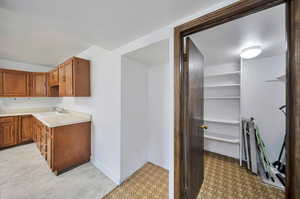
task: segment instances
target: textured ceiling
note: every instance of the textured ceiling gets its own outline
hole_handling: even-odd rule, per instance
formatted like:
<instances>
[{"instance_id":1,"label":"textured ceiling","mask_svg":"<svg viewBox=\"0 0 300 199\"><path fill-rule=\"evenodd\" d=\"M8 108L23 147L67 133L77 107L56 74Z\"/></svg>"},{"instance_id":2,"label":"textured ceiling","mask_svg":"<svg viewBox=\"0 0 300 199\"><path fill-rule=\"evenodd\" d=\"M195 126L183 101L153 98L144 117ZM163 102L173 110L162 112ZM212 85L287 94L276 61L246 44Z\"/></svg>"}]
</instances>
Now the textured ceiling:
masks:
<instances>
[{"instance_id":1,"label":"textured ceiling","mask_svg":"<svg viewBox=\"0 0 300 199\"><path fill-rule=\"evenodd\" d=\"M24 62L48 65L55 65L67 57L78 53L92 45L96 45L108 49L113 49L118 47L158 29L176 20L207 8L217 3L223 2L220 0L211 0L207 1L191 0L153 0L149 1L145 0L91 0L87 1L81 0L53 0L49 1L35 0L0 0L0 57Z\"/></svg>"}]
</instances>

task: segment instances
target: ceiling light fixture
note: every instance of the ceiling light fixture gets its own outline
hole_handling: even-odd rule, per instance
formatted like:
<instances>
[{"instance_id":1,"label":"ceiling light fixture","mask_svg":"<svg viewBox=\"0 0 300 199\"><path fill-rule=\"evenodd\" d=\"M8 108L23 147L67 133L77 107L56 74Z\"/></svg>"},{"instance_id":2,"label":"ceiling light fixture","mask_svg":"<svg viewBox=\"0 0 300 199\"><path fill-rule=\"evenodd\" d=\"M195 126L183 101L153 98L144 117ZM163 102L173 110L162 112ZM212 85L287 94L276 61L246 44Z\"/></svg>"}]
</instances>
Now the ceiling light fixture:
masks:
<instances>
[{"instance_id":1,"label":"ceiling light fixture","mask_svg":"<svg viewBox=\"0 0 300 199\"><path fill-rule=\"evenodd\" d=\"M240 56L240 57L246 59L250 59L256 57L260 54L261 54L262 50L263 49L259 46L253 46L242 50Z\"/></svg>"}]
</instances>

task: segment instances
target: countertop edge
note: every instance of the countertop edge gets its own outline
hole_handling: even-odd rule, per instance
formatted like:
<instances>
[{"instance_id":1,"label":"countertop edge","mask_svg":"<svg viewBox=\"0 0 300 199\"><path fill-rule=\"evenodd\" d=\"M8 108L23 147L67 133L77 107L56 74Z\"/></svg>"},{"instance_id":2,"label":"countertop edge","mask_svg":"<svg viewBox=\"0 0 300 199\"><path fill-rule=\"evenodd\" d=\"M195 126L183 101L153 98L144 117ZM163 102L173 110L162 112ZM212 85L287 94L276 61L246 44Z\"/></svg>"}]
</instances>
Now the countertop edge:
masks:
<instances>
[{"instance_id":1,"label":"countertop edge","mask_svg":"<svg viewBox=\"0 0 300 199\"><path fill-rule=\"evenodd\" d=\"M87 122L91 122L91 116L88 118L84 118L84 116L79 116L82 117L80 120L76 121L64 122L58 123L54 125L52 125L48 123L42 119L35 115L37 114L44 113L42 112L35 112L33 113L27 112L25 113L14 113L0 114L0 118L3 117L12 117L21 116L30 115L32 116L41 122L46 126L49 128L53 128L58 127L69 125L83 123ZM79 113L82 114L87 114L85 113ZM78 118L78 115L77 116Z\"/></svg>"}]
</instances>

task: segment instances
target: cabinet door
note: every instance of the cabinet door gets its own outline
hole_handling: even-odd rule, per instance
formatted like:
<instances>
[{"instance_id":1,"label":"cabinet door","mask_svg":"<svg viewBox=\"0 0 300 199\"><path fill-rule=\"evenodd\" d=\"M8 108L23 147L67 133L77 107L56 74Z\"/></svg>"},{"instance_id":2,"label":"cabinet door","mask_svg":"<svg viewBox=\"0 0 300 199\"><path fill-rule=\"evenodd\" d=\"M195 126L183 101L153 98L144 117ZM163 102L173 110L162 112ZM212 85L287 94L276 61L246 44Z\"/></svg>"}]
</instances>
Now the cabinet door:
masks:
<instances>
[{"instance_id":1,"label":"cabinet door","mask_svg":"<svg viewBox=\"0 0 300 199\"><path fill-rule=\"evenodd\" d=\"M35 118L32 118L32 138L35 143L36 141L36 125Z\"/></svg>"},{"instance_id":2,"label":"cabinet door","mask_svg":"<svg viewBox=\"0 0 300 199\"><path fill-rule=\"evenodd\" d=\"M46 147L47 141L47 136L46 132L47 134L46 129L47 129L46 127L42 125L41 128L41 150L40 148L41 152L41 153L44 157L46 160L46 153L47 145Z\"/></svg>"},{"instance_id":3,"label":"cabinet door","mask_svg":"<svg viewBox=\"0 0 300 199\"><path fill-rule=\"evenodd\" d=\"M29 95L28 83L29 79L29 74L28 72L18 71L4 70L2 75L3 81L3 95L6 96L14 97L27 96Z\"/></svg>"},{"instance_id":4,"label":"cabinet door","mask_svg":"<svg viewBox=\"0 0 300 199\"><path fill-rule=\"evenodd\" d=\"M35 141L37 145L38 141L38 132L39 128L37 118L36 120L33 116L32 121L33 119L32 125L33 123L33 137L34 143Z\"/></svg>"},{"instance_id":5,"label":"cabinet door","mask_svg":"<svg viewBox=\"0 0 300 199\"><path fill-rule=\"evenodd\" d=\"M36 122L35 130L36 136L36 144L38 148L39 150L40 148L40 131L41 131L40 127L39 122Z\"/></svg>"},{"instance_id":6,"label":"cabinet door","mask_svg":"<svg viewBox=\"0 0 300 199\"><path fill-rule=\"evenodd\" d=\"M8 118L1 118L0 121L0 148L5 147L12 146L17 144L17 122L14 117L10 117ZM5 120L7 121L2 121Z\"/></svg>"},{"instance_id":7,"label":"cabinet door","mask_svg":"<svg viewBox=\"0 0 300 199\"><path fill-rule=\"evenodd\" d=\"M59 83L59 70L57 69L55 69L49 72L49 78L48 80L49 86L57 86Z\"/></svg>"},{"instance_id":8,"label":"cabinet door","mask_svg":"<svg viewBox=\"0 0 300 199\"><path fill-rule=\"evenodd\" d=\"M47 150L46 148L47 153L46 157L49 167L52 168L52 136L51 129L49 129L49 131L47 133Z\"/></svg>"},{"instance_id":9,"label":"cabinet door","mask_svg":"<svg viewBox=\"0 0 300 199\"><path fill-rule=\"evenodd\" d=\"M4 95L3 94L3 74L0 70L0 96Z\"/></svg>"},{"instance_id":10,"label":"cabinet door","mask_svg":"<svg viewBox=\"0 0 300 199\"><path fill-rule=\"evenodd\" d=\"M65 67L66 84L66 96L73 96L73 65L73 61L68 62L64 67Z\"/></svg>"},{"instance_id":11,"label":"cabinet door","mask_svg":"<svg viewBox=\"0 0 300 199\"><path fill-rule=\"evenodd\" d=\"M33 120L32 116L21 116L20 119L21 119L20 126L20 138L19 142L24 142L31 141L33 138Z\"/></svg>"},{"instance_id":12,"label":"cabinet door","mask_svg":"<svg viewBox=\"0 0 300 199\"><path fill-rule=\"evenodd\" d=\"M66 82L65 69L64 65L61 65L59 68L59 96L66 96Z\"/></svg>"},{"instance_id":13,"label":"cabinet door","mask_svg":"<svg viewBox=\"0 0 300 199\"><path fill-rule=\"evenodd\" d=\"M41 96L39 97L47 96L47 73L32 73L33 81L33 87L32 85L33 92L33 96Z\"/></svg>"}]
</instances>

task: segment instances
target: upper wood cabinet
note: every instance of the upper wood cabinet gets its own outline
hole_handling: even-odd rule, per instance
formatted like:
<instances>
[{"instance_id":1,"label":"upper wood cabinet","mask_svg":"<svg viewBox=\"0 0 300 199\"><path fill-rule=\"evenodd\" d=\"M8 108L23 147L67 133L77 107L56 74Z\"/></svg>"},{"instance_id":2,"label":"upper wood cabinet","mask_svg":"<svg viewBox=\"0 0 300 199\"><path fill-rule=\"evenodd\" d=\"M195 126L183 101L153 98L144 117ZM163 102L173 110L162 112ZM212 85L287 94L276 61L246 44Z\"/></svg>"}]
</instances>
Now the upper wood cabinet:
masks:
<instances>
[{"instance_id":1,"label":"upper wood cabinet","mask_svg":"<svg viewBox=\"0 0 300 199\"><path fill-rule=\"evenodd\" d=\"M66 79L65 66L63 63L60 67L59 65L59 96L66 96Z\"/></svg>"},{"instance_id":2,"label":"upper wood cabinet","mask_svg":"<svg viewBox=\"0 0 300 199\"><path fill-rule=\"evenodd\" d=\"M58 97L71 96L75 97L86 96L90 96L90 62L91 61L75 57L72 57L66 61L57 68L52 70L49 72L32 72L20 71L12 70L0 69L0 97L26 97L30 96L35 97Z\"/></svg>"},{"instance_id":3,"label":"upper wood cabinet","mask_svg":"<svg viewBox=\"0 0 300 199\"><path fill-rule=\"evenodd\" d=\"M30 88L31 90L31 96L38 97L43 97L47 96L47 94L48 82L47 84L48 75L47 73L37 72L33 73L31 73L32 84Z\"/></svg>"},{"instance_id":4,"label":"upper wood cabinet","mask_svg":"<svg viewBox=\"0 0 300 199\"><path fill-rule=\"evenodd\" d=\"M22 97L29 96L29 79L30 73L28 72L23 71L7 70L1 70L2 82L2 96L9 97Z\"/></svg>"},{"instance_id":5,"label":"upper wood cabinet","mask_svg":"<svg viewBox=\"0 0 300 199\"><path fill-rule=\"evenodd\" d=\"M59 84L59 69L57 68L55 69L50 71L48 77L48 84L50 87L54 86L58 86Z\"/></svg>"},{"instance_id":6,"label":"upper wood cabinet","mask_svg":"<svg viewBox=\"0 0 300 199\"><path fill-rule=\"evenodd\" d=\"M59 66L59 96L90 96L90 61L86 60L80 58L72 57Z\"/></svg>"},{"instance_id":7,"label":"upper wood cabinet","mask_svg":"<svg viewBox=\"0 0 300 199\"><path fill-rule=\"evenodd\" d=\"M4 117L0 118L0 148L5 147L13 146L13 145L17 144L18 139L18 126L17 117Z\"/></svg>"}]
</instances>

